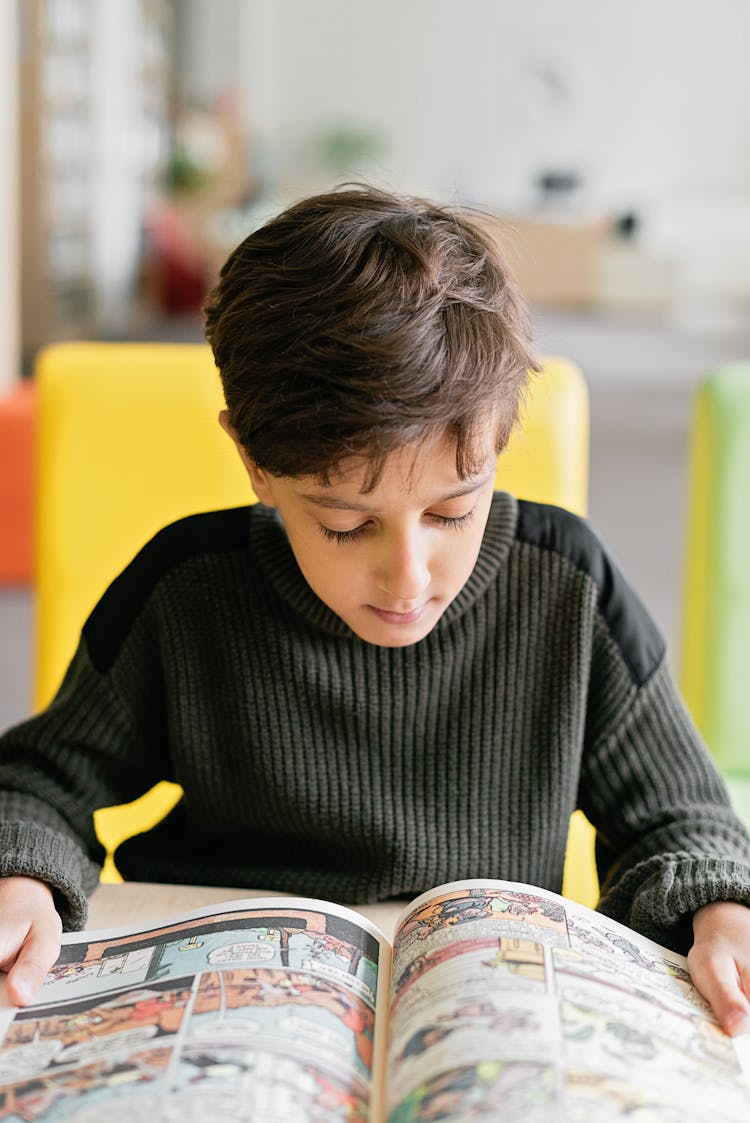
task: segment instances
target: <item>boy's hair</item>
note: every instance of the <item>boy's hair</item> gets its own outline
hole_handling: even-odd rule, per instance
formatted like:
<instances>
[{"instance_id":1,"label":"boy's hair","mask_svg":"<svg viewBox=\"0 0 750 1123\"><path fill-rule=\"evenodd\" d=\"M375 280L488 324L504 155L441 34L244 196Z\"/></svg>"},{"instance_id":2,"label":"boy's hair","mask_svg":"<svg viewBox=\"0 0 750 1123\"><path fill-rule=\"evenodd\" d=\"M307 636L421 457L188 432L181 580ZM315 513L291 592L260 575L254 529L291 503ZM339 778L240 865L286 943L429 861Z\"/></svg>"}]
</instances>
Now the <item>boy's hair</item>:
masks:
<instances>
[{"instance_id":1,"label":"boy's hair","mask_svg":"<svg viewBox=\"0 0 750 1123\"><path fill-rule=\"evenodd\" d=\"M475 462L477 439L489 420L496 424L496 451L503 449L515 422L529 369L538 369L530 351L530 330L526 307L492 238L464 214L426 201L356 185L302 200L248 236L228 257L206 309L206 332L221 376L230 422L247 454L271 475L313 475L325 482L346 457L363 457L368 463L365 491L377 484L387 454L399 448L448 435L455 441L457 472L462 479L483 467Z\"/></svg>"}]
</instances>

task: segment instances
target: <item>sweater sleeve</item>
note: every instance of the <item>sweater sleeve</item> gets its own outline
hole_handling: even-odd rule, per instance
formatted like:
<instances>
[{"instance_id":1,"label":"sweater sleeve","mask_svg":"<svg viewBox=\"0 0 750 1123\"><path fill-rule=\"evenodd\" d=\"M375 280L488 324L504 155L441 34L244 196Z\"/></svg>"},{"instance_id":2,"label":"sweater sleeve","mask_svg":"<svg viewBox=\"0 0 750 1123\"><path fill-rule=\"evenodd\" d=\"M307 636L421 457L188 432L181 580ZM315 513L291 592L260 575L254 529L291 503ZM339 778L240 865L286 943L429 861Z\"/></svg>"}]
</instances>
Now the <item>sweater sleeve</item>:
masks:
<instances>
[{"instance_id":1,"label":"sweater sleeve","mask_svg":"<svg viewBox=\"0 0 750 1123\"><path fill-rule=\"evenodd\" d=\"M168 775L164 737L160 736L159 676L144 655L146 648L142 620L132 631L106 673L92 664L85 634L55 698L45 711L10 729L0 740L0 876L22 875L39 878L54 887L56 903L66 929L83 927L87 913L87 895L95 888L104 852L94 832L93 811L100 807L123 803L138 797Z\"/></svg>"},{"instance_id":2,"label":"sweater sleeve","mask_svg":"<svg viewBox=\"0 0 750 1123\"><path fill-rule=\"evenodd\" d=\"M692 943L692 912L714 900L735 900L750 904L750 837L731 807L726 788L686 710L669 673L663 654L641 682L603 624L595 637L589 700L588 743L583 762L579 803L597 831L597 864L601 887L600 910L661 943L685 953Z\"/></svg>"}]
</instances>

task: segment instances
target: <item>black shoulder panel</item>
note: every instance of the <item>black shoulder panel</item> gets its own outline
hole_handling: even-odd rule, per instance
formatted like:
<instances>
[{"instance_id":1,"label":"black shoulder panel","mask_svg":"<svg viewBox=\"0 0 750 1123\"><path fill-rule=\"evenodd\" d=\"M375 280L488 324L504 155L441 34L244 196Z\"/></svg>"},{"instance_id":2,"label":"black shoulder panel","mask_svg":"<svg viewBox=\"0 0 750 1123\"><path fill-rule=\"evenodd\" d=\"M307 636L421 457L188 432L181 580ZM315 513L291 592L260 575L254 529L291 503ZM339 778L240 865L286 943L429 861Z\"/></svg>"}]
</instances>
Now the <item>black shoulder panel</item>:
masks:
<instances>
[{"instance_id":1,"label":"black shoulder panel","mask_svg":"<svg viewBox=\"0 0 750 1123\"><path fill-rule=\"evenodd\" d=\"M555 506L519 501L517 535L518 540L552 551L567 559L591 578L597 587L599 608L611 634L621 650L624 660L639 685L646 681L663 658L665 647L664 640L649 614L616 565L608 556L598 538L582 518Z\"/></svg>"},{"instance_id":2,"label":"black shoulder panel","mask_svg":"<svg viewBox=\"0 0 750 1123\"><path fill-rule=\"evenodd\" d=\"M144 546L107 589L84 624L83 631L93 665L103 672L111 665L136 615L162 577L171 569L193 556L227 552L247 548L249 529L249 506L187 516L163 528Z\"/></svg>"}]
</instances>

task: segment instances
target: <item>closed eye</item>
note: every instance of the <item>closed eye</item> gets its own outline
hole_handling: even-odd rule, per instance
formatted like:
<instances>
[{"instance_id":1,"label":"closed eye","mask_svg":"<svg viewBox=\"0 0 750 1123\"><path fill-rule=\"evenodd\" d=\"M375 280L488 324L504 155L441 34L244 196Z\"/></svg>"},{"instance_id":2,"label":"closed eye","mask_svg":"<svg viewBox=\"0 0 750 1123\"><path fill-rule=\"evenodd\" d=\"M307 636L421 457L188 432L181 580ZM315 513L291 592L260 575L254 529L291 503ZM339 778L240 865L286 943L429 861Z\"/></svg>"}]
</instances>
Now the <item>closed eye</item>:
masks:
<instances>
[{"instance_id":1,"label":"closed eye","mask_svg":"<svg viewBox=\"0 0 750 1123\"><path fill-rule=\"evenodd\" d=\"M334 530L319 523L319 528L324 537L329 541L345 544L354 541L368 529L369 522L361 525L350 530L342 531Z\"/></svg>"},{"instance_id":2,"label":"closed eye","mask_svg":"<svg viewBox=\"0 0 750 1123\"><path fill-rule=\"evenodd\" d=\"M473 516L474 512L474 507L466 513L460 516L452 517L436 514L432 514L428 516L442 525L456 529L459 529L468 523Z\"/></svg>"},{"instance_id":3,"label":"closed eye","mask_svg":"<svg viewBox=\"0 0 750 1123\"><path fill-rule=\"evenodd\" d=\"M353 542L369 530L372 524L369 520L358 527L348 530L333 530L329 527L323 526L322 522L318 523L322 537L331 542L338 542L339 545L344 546L349 542ZM468 521L474 517L474 508L464 514L455 515L443 514L428 514L427 518L437 523L442 527L448 527L452 530L460 530Z\"/></svg>"},{"instance_id":4,"label":"closed eye","mask_svg":"<svg viewBox=\"0 0 750 1123\"><path fill-rule=\"evenodd\" d=\"M322 524L318 524L320 531L327 540L341 544L351 543L367 532L371 525L370 520L350 530L341 531L332 529ZM474 507L465 514L453 517L434 513L430 513L426 517L442 526L454 529L460 529L468 523L474 514Z\"/></svg>"}]
</instances>

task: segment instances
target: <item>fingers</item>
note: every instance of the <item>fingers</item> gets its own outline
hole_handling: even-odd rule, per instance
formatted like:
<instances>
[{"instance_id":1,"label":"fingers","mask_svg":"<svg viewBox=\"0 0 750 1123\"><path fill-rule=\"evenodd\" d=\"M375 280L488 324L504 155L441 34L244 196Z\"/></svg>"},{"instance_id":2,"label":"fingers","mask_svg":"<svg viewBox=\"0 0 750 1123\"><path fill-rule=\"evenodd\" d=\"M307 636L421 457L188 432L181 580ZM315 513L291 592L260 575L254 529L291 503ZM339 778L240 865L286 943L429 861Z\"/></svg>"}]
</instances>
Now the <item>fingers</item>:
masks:
<instances>
[{"instance_id":1,"label":"fingers","mask_svg":"<svg viewBox=\"0 0 750 1123\"><path fill-rule=\"evenodd\" d=\"M50 889L42 883L23 878L0 879L0 970L7 970L6 991L9 1001L15 1005L27 1005L39 990L46 975L59 954L62 928L60 917L55 909Z\"/></svg>"},{"instance_id":2,"label":"fingers","mask_svg":"<svg viewBox=\"0 0 750 1123\"><path fill-rule=\"evenodd\" d=\"M710 1004L718 1021L727 1034L733 1036L750 1031L750 1006L740 973L732 956L713 950L694 948L688 957L689 965L693 982Z\"/></svg>"},{"instance_id":3,"label":"fingers","mask_svg":"<svg viewBox=\"0 0 750 1123\"><path fill-rule=\"evenodd\" d=\"M23 944L7 977L7 991L9 999L14 1005L25 1006L32 1000L41 987L46 976L59 955L60 947L60 928L53 923L41 923L33 926Z\"/></svg>"},{"instance_id":4,"label":"fingers","mask_svg":"<svg viewBox=\"0 0 750 1123\"><path fill-rule=\"evenodd\" d=\"M739 1033L750 1031L750 965L746 965L742 966L738 966L740 986L746 1001L747 1013L746 1024L741 1028L734 1032Z\"/></svg>"}]
</instances>

